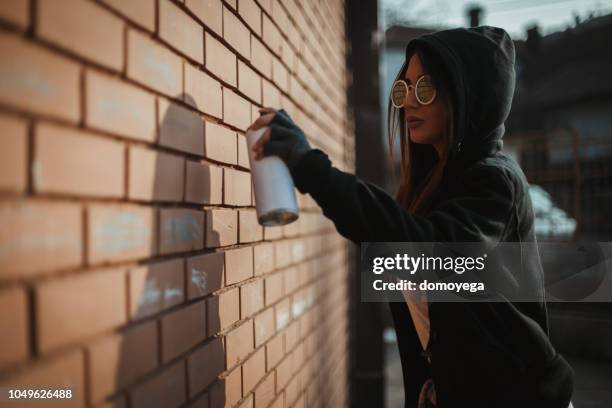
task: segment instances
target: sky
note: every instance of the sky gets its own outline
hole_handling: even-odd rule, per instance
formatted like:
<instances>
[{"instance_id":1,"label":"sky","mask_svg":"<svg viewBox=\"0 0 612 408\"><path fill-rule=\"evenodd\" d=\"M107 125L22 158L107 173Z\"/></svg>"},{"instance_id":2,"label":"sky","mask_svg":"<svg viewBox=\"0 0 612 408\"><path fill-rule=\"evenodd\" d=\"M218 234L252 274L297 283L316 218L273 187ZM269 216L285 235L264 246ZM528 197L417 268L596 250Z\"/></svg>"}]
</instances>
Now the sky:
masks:
<instances>
[{"instance_id":1,"label":"sky","mask_svg":"<svg viewBox=\"0 0 612 408\"><path fill-rule=\"evenodd\" d=\"M612 13L612 0L483 0L479 1L469 0L378 0L381 8L381 25L386 27L396 22L403 23L407 25L437 28L467 26L466 8L471 5L478 4L484 8L480 24L484 24L502 27L515 39L526 39L526 28L536 23L540 28L540 32L544 35L557 31L563 31L566 27L575 25L575 15L583 21L587 19L590 13L601 15Z\"/></svg>"}]
</instances>

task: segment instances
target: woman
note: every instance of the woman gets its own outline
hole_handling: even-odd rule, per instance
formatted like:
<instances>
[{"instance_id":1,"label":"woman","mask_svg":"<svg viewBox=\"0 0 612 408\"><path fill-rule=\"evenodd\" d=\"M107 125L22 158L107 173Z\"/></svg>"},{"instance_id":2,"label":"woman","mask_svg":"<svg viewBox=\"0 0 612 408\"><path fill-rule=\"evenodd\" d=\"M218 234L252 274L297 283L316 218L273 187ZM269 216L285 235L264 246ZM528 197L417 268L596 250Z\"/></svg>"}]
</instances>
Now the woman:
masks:
<instances>
[{"instance_id":1,"label":"woman","mask_svg":"<svg viewBox=\"0 0 612 408\"><path fill-rule=\"evenodd\" d=\"M534 242L534 216L525 176L516 162L501 152L505 121L509 113L515 84L513 43L504 29L487 26L446 30L424 35L407 44L406 59L393 87L389 109L389 143L393 146L393 133L399 127L401 151L401 180L395 198L380 188L334 167L323 150L311 148L303 133L284 110L264 109L250 128L269 127L253 149L256 158L276 154L285 161L300 193L309 193L335 225L339 233L358 245L363 242L480 242L492 247L502 242ZM390 302L403 368L406 407L538 407L567 408L572 394L574 374L570 366L549 342L547 313L543 294L541 265L537 251L521 253L522 274L501 278L536 291L538 302Z\"/></svg>"}]
</instances>

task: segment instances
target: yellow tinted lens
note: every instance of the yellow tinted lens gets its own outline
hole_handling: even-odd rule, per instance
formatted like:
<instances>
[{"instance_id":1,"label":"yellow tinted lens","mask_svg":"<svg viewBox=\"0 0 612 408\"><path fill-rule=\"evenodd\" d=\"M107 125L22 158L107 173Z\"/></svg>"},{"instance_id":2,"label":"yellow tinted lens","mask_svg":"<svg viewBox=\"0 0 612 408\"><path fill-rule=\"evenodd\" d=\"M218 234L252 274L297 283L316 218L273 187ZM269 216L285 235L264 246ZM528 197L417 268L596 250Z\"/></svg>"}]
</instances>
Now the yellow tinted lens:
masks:
<instances>
[{"instance_id":1,"label":"yellow tinted lens","mask_svg":"<svg viewBox=\"0 0 612 408\"><path fill-rule=\"evenodd\" d=\"M417 82L416 89L416 94L418 101L422 104L427 104L432 102L436 94L436 90L434 86L433 82L430 76L425 75Z\"/></svg>"},{"instance_id":2,"label":"yellow tinted lens","mask_svg":"<svg viewBox=\"0 0 612 408\"><path fill-rule=\"evenodd\" d=\"M392 87L391 96L392 102L395 107L402 107L406 96L407 88L404 82L400 81L396 81Z\"/></svg>"}]
</instances>

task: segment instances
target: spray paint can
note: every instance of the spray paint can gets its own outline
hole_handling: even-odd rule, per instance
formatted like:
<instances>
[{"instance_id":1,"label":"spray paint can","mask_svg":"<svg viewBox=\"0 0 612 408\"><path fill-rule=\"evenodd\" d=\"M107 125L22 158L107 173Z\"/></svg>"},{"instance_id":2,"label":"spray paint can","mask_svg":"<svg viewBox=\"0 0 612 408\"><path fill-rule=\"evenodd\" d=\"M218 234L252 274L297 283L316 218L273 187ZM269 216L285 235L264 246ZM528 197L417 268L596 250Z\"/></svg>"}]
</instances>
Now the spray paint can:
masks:
<instances>
[{"instance_id":1,"label":"spray paint can","mask_svg":"<svg viewBox=\"0 0 612 408\"><path fill-rule=\"evenodd\" d=\"M250 166L254 191L258 221L262 226L279 226L291 223L299 217L299 212L297 204L294 183L288 168L282 159L274 154L255 161L252 146L261 137L268 127L263 127L255 130L249 129L246 133Z\"/></svg>"}]
</instances>

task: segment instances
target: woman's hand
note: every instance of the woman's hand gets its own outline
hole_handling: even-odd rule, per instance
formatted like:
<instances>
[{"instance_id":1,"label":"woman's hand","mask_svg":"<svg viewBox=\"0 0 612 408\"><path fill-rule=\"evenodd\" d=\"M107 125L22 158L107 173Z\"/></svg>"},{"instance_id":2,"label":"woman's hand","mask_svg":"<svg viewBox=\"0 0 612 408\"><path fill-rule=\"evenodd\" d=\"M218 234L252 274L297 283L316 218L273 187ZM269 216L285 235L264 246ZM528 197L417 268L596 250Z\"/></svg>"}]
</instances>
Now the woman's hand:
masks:
<instances>
[{"instance_id":1,"label":"woman's hand","mask_svg":"<svg viewBox=\"0 0 612 408\"><path fill-rule=\"evenodd\" d=\"M255 130L265 126L269 126L264 133L252 147L255 160L259 160L263 157L271 155L277 155L284 161L289 169L292 170L303 156L312 149L303 132L293 121L284 109L277 110L265 107L258 110L263 115L250 125L248 129Z\"/></svg>"}]
</instances>

